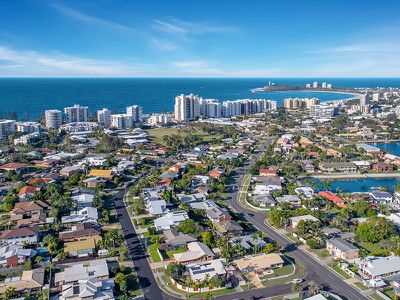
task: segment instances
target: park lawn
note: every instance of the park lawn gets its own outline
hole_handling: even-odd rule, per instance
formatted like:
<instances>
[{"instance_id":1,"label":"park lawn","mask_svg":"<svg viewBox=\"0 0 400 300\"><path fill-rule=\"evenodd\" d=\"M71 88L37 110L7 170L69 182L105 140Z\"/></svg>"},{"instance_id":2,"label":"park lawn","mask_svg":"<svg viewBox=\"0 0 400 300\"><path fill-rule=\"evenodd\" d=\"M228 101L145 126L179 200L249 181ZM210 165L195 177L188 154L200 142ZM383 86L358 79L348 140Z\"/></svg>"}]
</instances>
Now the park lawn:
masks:
<instances>
[{"instance_id":1,"label":"park lawn","mask_svg":"<svg viewBox=\"0 0 400 300\"><path fill-rule=\"evenodd\" d=\"M150 136L154 138L154 142L158 144L165 145L163 138L164 136L178 134L179 132L179 128L175 127L170 127L172 128L160 128L147 130L147 132ZM208 133L201 130L194 130L189 133L198 136L202 138L204 142L209 142L214 140L218 140L222 138L222 134L208 134Z\"/></svg>"},{"instance_id":2,"label":"park lawn","mask_svg":"<svg viewBox=\"0 0 400 300\"><path fill-rule=\"evenodd\" d=\"M149 246L148 247L150 254L154 262L161 262L161 259L159 255L157 250L160 246L160 244L158 243L154 243L156 244L153 244Z\"/></svg>"},{"instance_id":3,"label":"park lawn","mask_svg":"<svg viewBox=\"0 0 400 300\"><path fill-rule=\"evenodd\" d=\"M384 288L382 291L383 293L391 299L397 299L392 289L390 288Z\"/></svg>"},{"instance_id":4,"label":"park lawn","mask_svg":"<svg viewBox=\"0 0 400 300\"><path fill-rule=\"evenodd\" d=\"M172 250L166 251L166 255L168 259L172 259L174 254L186 252L188 250L183 249L180 249L176 250Z\"/></svg>"},{"instance_id":5,"label":"park lawn","mask_svg":"<svg viewBox=\"0 0 400 300\"><path fill-rule=\"evenodd\" d=\"M363 291L368 290L368 287L366 286L361 282L357 282L353 283L357 288Z\"/></svg>"},{"instance_id":6,"label":"park lawn","mask_svg":"<svg viewBox=\"0 0 400 300\"><path fill-rule=\"evenodd\" d=\"M348 279L353 278L350 275L343 270L342 270L338 264L336 264L331 267L331 268L337 272L341 276L346 279Z\"/></svg>"},{"instance_id":7,"label":"park lawn","mask_svg":"<svg viewBox=\"0 0 400 300\"><path fill-rule=\"evenodd\" d=\"M378 300L384 300L382 297L375 293L373 294L372 294L369 296L373 299Z\"/></svg>"}]
</instances>

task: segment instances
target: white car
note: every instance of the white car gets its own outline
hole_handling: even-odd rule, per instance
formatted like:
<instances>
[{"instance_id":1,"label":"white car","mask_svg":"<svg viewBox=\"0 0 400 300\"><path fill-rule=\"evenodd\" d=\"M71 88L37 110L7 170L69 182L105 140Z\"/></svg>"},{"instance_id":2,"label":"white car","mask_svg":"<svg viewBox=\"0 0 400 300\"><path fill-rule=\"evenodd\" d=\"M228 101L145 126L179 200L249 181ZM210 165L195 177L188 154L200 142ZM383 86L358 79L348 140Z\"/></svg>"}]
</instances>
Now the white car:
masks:
<instances>
[{"instance_id":1,"label":"white car","mask_svg":"<svg viewBox=\"0 0 400 300\"><path fill-rule=\"evenodd\" d=\"M292 280L292 283L297 284L299 284L303 282L303 279L299 278L296 278Z\"/></svg>"}]
</instances>

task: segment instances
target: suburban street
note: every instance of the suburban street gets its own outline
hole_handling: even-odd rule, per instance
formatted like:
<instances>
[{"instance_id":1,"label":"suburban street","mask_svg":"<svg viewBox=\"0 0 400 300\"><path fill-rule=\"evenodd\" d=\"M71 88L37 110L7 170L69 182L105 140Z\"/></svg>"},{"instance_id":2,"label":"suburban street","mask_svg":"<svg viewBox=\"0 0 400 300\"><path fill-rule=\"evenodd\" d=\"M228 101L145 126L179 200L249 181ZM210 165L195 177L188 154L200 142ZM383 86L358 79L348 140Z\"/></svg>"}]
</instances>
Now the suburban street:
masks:
<instances>
[{"instance_id":1,"label":"suburban street","mask_svg":"<svg viewBox=\"0 0 400 300\"><path fill-rule=\"evenodd\" d=\"M275 241L290 252L291 256L300 261L305 265L307 271L306 282L311 279L320 284L329 287L331 291L349 300L368 299L353 287L344 282L339 276L333 273L311 256L300 249L291 241L281 235L269 225L265 224L266 214L257 212L253 210L243 207L239 202L239 190L233 190L231 193L229 203L231 208L261 231L266 233L267 237ZM259 146L260 153L259 151L249 162L246 166L238 170L237 185L241 187L244 177L252 166L261 156L264 148L267 143L266 141ZM236 295L239 298L247 299L253 297L257 297L261 294L266 296L264 289L259 290L254 289L252 290L243 292ZM285 293L284 288L285 286L276 286L275 288L281 290L280 294ZM286 294L290 292L290 286L286 285ZM220 299L231 299L228 297L220 297Z\"/></svg>"},{"instance_id":2,"label":"suburban street","mask_svg":"<svg viewBox=\"0 0 400 300\"><path fill-rule=\"evenodd\" d=\"M140 279L142 289L146 299L175 299L175 298L165 294L159 287L153 274L149 264L146 258L146 252L139 239L135 231L131 220L127 210L123 201L123 198L125 194L125 190L120 190L114 197L118 220L120 221L125 239L127 244L130 255L135 267L135 270Z\"/></svg>"}]
</instances>

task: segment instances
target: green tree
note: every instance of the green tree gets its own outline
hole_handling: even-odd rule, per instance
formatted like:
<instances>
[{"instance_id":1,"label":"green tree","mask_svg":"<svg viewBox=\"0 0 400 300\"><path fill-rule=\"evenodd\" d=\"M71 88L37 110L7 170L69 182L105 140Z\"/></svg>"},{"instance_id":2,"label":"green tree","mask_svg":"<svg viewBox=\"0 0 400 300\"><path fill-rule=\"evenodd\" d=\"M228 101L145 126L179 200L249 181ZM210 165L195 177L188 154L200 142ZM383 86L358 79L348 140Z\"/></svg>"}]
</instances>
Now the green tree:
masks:
<instances>
[{"instance_id":1,"label":"green tree","mask_svg":"<svg viewBox=\"0 0 400 300\"><path fill-rule=\"evenodd\" d=\"M356 230L356 238L357 238L363 241L368 242L376 243L384 239L386 239L397 234L397 227L391 222L382 217L373 217L368 220L359 224Z\"/></svg>"},{"instance_id":2,"label":"green tree","mask_svg":"<svg viewBox=\"0 0 400 300\"><path fill-rule=\"evenodd\" d=\"M202 238L203 242L207 245L210 246L214 245L214 237L211 231L205 231L204 233L203 231Z\"/></svg>"}]
</instances>

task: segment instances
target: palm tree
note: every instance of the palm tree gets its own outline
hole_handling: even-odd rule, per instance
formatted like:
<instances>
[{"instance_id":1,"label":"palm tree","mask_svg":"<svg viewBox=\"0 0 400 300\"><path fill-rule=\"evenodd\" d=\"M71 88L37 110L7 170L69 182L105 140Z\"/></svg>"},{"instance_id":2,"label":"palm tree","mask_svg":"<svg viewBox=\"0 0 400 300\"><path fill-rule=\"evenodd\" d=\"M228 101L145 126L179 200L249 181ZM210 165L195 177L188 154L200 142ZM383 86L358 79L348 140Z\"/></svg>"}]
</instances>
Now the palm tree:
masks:
<instances>
[{"instance_id":1,"label":"palm tree","mask_svg":"<svg viewBox=\"0 0 400 300\"><path fill-rule=\"evenodd\" d=\"M311 294L314 295L318 293L319 293L320 289L318 285L315 281L310 281L308 284L308 289Z\"/></svg>"}]
</instances>

